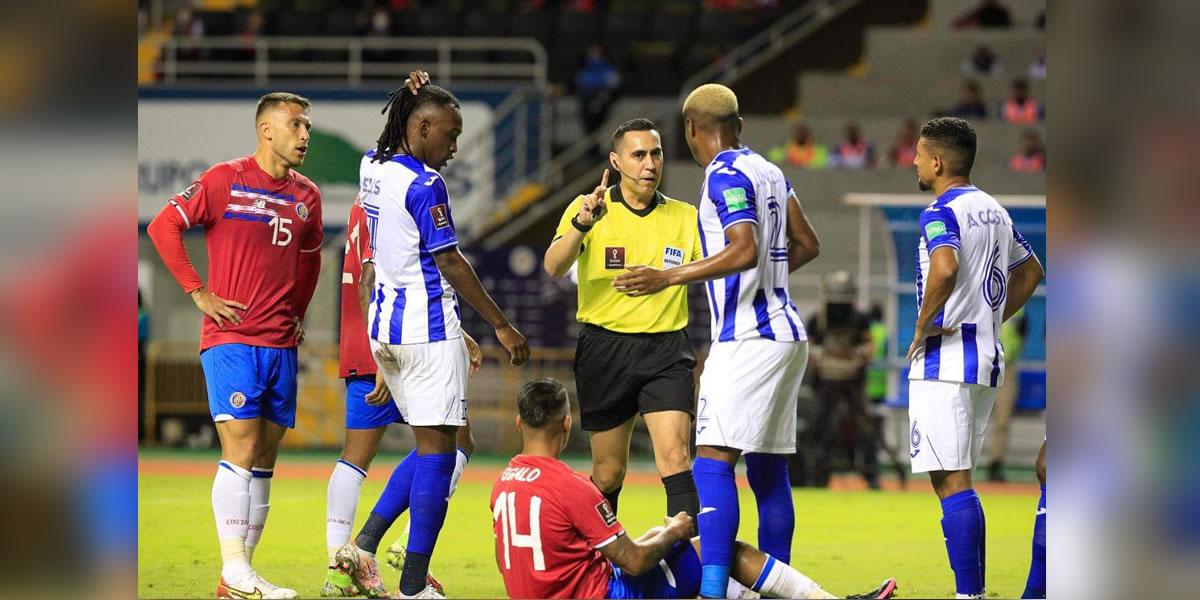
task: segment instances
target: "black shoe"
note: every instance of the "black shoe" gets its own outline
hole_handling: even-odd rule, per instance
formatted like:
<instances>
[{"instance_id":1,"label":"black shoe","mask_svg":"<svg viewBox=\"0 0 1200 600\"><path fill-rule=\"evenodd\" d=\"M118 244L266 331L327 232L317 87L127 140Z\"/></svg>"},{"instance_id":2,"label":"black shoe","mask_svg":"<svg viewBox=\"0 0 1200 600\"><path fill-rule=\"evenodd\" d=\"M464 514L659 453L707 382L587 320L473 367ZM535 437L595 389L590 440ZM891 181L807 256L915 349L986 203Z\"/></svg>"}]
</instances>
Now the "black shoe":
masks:
<instances>
[{"instance_id":1,"label":"black shoe","mask_svg":"<svg viewBox=\"0 0 1200 600\"><path fill-rule=\"evenodd\" d=\"M879 600L893 598L895 592L897 588L897 581L893 578L889 578L882 583L879 587L872 591L862 594L845 596L847 600L852 600L857 599L861 600L868 599L875 599Z\"/></svg>"}]
</instances>

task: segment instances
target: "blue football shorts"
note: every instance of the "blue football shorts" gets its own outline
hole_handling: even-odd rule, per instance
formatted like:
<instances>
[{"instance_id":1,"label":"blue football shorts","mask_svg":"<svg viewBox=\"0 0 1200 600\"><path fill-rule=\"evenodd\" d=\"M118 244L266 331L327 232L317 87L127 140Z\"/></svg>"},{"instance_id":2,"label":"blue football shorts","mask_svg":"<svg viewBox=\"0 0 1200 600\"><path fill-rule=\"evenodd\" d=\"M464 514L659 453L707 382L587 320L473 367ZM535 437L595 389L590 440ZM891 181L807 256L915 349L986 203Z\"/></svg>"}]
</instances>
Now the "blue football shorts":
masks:
<instances>
[{"instance_id":1,"label":"blue football shorts","mask_svg":"<svg viewBox=\"0 0 1200 600\"><path fill-rule=\"evenodd\" d=\"M346 429L373 429L393 423L405 423L394 401L390 401L380 406L372 406L366 403L365 396L374 389L375 381L375 375L360 375L345 378L346 392Z\"/></svg>"},{"instance_id":2,"label":"blue football shorts","mask_svg":"<svg viewBox=\"0 0 1200 600\"><path fill-rule=\"evenodd\" d=\"M658 564L642 575L636 576L629 575L614 565L606 597L616 599L669 598L695 598L699 594L701 578L701 565L699 557L690 540L679 541Z\"/></svg>"},{"instance_id":3,"label":"blue football shorts","mask_svg":"<svg viewBox=\"0 0 1200 600\"><path fill-rule=\"evenodd\" d=\"M297 388L297 356L295 348L272 348L230 343L211 347L202 351L200 357L208 392L210 411L214 422L262 417L285 428L295 428Z\"/></svg>"}]
</instances>

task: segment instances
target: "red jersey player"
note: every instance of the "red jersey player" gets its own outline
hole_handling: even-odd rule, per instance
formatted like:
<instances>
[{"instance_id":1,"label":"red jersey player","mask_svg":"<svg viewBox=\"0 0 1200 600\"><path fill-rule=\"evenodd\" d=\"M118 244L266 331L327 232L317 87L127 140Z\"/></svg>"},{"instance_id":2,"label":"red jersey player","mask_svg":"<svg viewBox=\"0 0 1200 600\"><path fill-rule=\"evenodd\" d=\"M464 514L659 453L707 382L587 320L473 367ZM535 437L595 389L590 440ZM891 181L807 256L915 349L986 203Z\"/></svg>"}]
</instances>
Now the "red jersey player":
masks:
<instances>
[{"instance_id":1,"label":"red jersey player","mask_svg":"<svg viewBox=\"0 0 1200 600\"><path fill-rule=\"evenodd\" d=\"M308 99L283 92L264 95L258 102L255 118L257 145L254 155L215 165L184 191L173 197L148 227L148 233L169 270L207 318L203 319L200 348L210 407L223 452L211 493L223 563L217 598L296 598L297 592L268 583L249 565L268 514L270 484L279 442L287 429L294 427L296 403L296 347L303 339L302 321L316 285L323 239L321 198L317 186L293 169L302 165L307 152L311 125ZM182 238L183 230L203 225L209 260L208 284L204 284L190 262Z\"/></svg>"},{"instance_id":2,"label":"red jersey player","mask_svg":"<svg viewBox=\"0 0 1200 600\"><path fill-rule=\"evenodd\" d=\"M560 383L552 379L538 379L525 384L519 392L517 426L523 437L523 453L513 458L493 487L491 502L497 564L511 598L695 598L700 586L699 537L692 538L693 521L684 511L635 540L629 537L602 495L586 476L574 472L558 458L567 441L571 425L569 395ZM746 586L765 596L788 598L833 598L818 585L788 565L741 542L736 541L729 598L747 594ZM874 591L853 598L890 598L897 584L890 578Z\"/></svg>"},{"instance_id":3,"label":"red jersey player","mask_svg":"<svg viewBox=\"0 0 1200 600\"><path fill-rule=\"evenodd\" d=\"M349 542L362 484L388 424L404 422L378 369L371 351L364 319L374 281L373 250L365 211L357 198L350 211L341 286L341 312L339 376L344 379L346 387L346 422L345 445L331 475L327 493L327 548L329 561L321 596L331 597L360 595L349 575L337 569L335 557L338 549ZM469 425L457 431L457 461L451 484L451 496L474 446ZM473 374L480 366L482 355L478 344L464 330L463 334L470 360L469 373ZM396 566L402 559L404 546L398 542L387 550ZM379 594L383 590L381 581L372 580L368 595ZM389 527L400 513L381 515Z\"/></svg>"}]
</instances>

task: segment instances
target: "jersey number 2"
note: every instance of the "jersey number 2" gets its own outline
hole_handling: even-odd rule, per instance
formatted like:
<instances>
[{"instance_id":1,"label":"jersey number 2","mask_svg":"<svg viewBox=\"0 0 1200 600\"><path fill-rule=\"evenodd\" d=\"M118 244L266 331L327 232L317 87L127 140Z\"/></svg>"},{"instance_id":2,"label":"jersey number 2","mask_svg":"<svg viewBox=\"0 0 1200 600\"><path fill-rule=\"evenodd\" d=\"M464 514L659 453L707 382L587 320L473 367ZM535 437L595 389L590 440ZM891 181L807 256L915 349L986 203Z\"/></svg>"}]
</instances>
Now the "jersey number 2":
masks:
<instances>
[{"instance_id":1,"label":"jersey number 2","mask_svg":"<svg viewBox=\"0 0 1200 600\"><path fill-rule=\"evenodd\" d=\"M292 232L284 226L294 222L290 219L278 217L274 217L269 221L269 225L273 228L273 235L272 244L279 246L286 246L292 241Z\"/></svg>"},{"instance_id":2,"label":"jersey number 2","mask_svg":"<svg viewBox=\"0 0 1200 600\"><path fill-rule=\"evenodd\" d=\"M531 548L533 555L534 571L546 571L545 562L540 534L540 506L543 500L538 496L531 496L529 504L529 518L530 530L528 534L521 534L517 532L517 523L515 507L515 492L504 492L498 495L493 512L493 521L500 521L504 546L504 566L506 570L511 569L510 554L510 548Z\"/></svg>"}]
</instances>

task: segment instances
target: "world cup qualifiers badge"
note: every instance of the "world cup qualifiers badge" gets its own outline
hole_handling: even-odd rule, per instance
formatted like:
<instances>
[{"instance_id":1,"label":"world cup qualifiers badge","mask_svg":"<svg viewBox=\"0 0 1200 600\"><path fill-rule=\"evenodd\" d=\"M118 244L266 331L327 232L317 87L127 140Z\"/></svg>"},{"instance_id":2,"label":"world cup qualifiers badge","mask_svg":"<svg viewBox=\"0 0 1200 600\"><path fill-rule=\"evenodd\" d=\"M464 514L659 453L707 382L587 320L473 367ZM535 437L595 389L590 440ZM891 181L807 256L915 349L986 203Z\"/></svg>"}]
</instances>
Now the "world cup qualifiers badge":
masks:
<instances>
[{"instance_id":1,"label":"world cup qualifiers badge","mask_svg":"<svg viewBox=\"0 0 1200 600\"><path fill-rule=\"evenodd\" d=\"M229 401L231 405L235 408L240 408L244 406L246 402L246 397L244 393L240 392L235 392L231 394Z\"/></svg>"},{"instance_id":2,"label":"world cup qualifiers badge","mask_svg":"<svg viewBox=\"0 0 1200 600\"><path fill-rule=\"evenodd\" d=\"M296 211L299 218L303 221L307 221L309 214L309 210L305 204L297 202L296 207Z\"/></svg>"}]
</instances>

